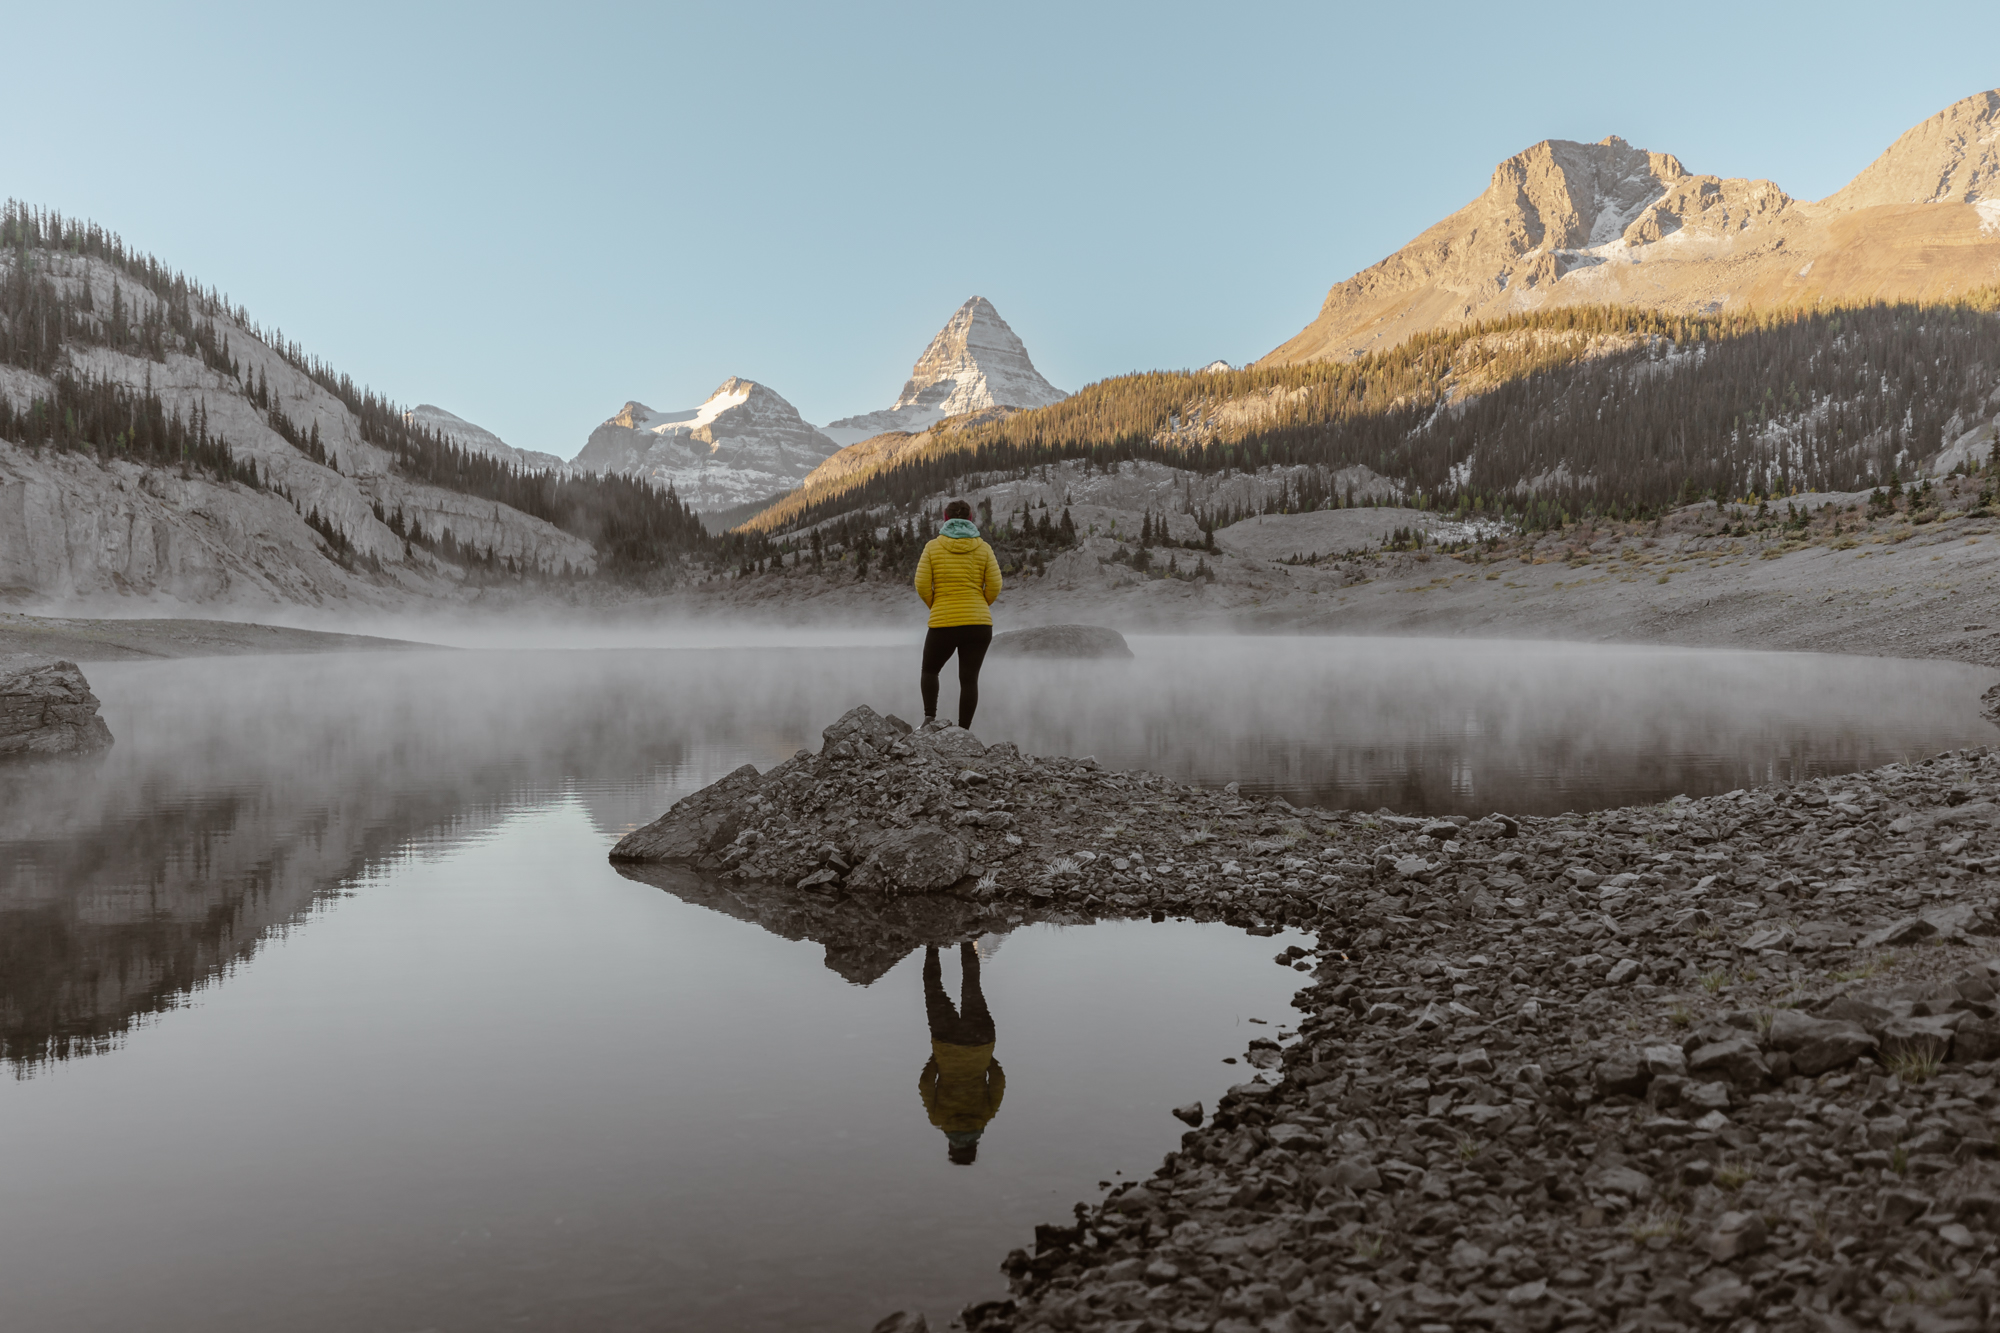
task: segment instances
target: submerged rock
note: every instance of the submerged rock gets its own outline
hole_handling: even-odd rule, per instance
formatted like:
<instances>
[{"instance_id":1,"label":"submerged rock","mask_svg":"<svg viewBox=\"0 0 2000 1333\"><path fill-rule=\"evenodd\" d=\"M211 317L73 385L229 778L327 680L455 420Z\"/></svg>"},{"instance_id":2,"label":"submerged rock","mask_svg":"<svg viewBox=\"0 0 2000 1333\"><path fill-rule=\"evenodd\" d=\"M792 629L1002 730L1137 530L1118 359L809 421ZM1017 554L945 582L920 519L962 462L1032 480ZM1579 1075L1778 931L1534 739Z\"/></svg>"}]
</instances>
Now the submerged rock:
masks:
<instances>
[{"instance_id":1,"label":"submerged rock","mask_svg":"<svg viewBox=\"0 0 2000 1333\"><path fill-rule=\"evenodd\" d=\"M994 636L989 652L998 656L1041 656L1084 659L1099 658L1132 658L1133 654L1122 635L1108 628L1073 624L1035 627L1009 631Z\"/></svg>"},{"instance_id":2,"label":"submerged rock","mask_svg":"<svg viewBox=\"0 0 2000 1333\"><path fill-rule=\"evenodd\" d=\"M0 757L51 756L98 751L111 745L114 739L98 713L99 704L75 662L36 654L0 654Z\"/></svg>"}]
</instances>

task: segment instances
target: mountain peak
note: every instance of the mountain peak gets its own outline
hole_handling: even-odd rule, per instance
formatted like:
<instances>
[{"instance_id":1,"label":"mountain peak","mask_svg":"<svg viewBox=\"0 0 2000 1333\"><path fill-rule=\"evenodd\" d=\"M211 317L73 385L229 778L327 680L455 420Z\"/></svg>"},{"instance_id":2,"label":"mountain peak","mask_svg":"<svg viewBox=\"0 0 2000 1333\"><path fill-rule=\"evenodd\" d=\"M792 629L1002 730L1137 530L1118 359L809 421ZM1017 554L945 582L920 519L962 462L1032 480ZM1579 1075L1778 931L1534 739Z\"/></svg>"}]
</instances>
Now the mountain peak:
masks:
<instances>
[{"instance_id":1,"label":"mountain peak","mask_svg":"<svg viewBox=\"0 0 2000 1333\"><path fill-rule=\"evenodd\" d=\"M1416 334L1554 305L1633 304L1687 315L1826 299L1934 299L1993 283L2000 264L2000 90L1964 99L1910 130L1844 189L1817 204L1802 204L1770 181L1690 174L1676 156L1633 147L1613 134L1593 144L1547 139L1499 163L1485 192L1382 261L1331 287L1313 323L1264 358L1263 365L1350 358L1395 345ZM1895 204L1894 215L1862 211Z\"/></svg>"},{"instance_id":2,"label":"mountain peak","mask_svg":"<svg viewBox=\"0 0 2000 1333\"><path fill-rule=\"evenodd\" d=\"M888 410L838 420L826 428L829 435L844 444L889 431L918 431L947 417L999 408L1029 408L1049 405L1068 396L1045 380L1035 368L1023 343L990 302L977 294L961 304L919 357L900 395Z\"/></svg>"},{"instance_id":3,"label":"mountain peak","mask_svg":"<svg viewBox=\"0 0 2000 1333\"><path fill-rule=\"evenodd\" d=\"M1969 203L2000 200L2000 89L1965 97L1902 134L1886 151L1842 189L1820 202L1823 208L1845 210L1892 204Z\"/></svg>"},{"instance_id":4,"label":"mountain peak","mask_svg":"<svg viewBox=\"0 0 2000 1333\"><path fill-rule=\"evenodd\" d=\"M672 485L680 497L699 512L707 513L756 501L791 488L839 446L802 419L788 400L759 382L731 375L697 409L660 413L633 399L595 429L571 465L583 470L642 476L661 486Z\"/></svg>"},{"instance_id":5,"label":"mountain peak","mask_svg":"<svg viewBox=\"0 0 2000 1333\"><path fill-rule=\"evenodd\" d=\"M513 447L492 432L433 404L421 404L403 414L407 424L422 427L470 452L497 458L528 471L544 471L560 468L563 464L561 459L551 454Z\"/></svg>"}]
</instances>

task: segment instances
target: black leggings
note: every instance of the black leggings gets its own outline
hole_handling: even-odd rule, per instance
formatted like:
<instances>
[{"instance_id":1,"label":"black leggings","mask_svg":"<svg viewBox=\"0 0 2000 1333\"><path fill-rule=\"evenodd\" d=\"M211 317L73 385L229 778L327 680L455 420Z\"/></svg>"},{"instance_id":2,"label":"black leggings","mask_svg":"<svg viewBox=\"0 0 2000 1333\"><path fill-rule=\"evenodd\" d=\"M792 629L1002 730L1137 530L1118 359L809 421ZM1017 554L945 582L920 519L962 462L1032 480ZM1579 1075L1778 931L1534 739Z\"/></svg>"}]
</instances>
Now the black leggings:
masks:
<instances>
[{"instance_id":1,"label":"black leggings","mask_svg":"<svg viewBox=\"0 0 2000 1333\"><path fill-rule=\"evenodd\" d=\"M927 719L935 716L939 690L939 672L956 651L959 662L959 727L970 729L978 701L978 675L992 637L992 626L982 624L929 628L924 642L920 683L924 713Z\"/></svg>"},{"instance_id":2,"label":"black leggings","mask_svg":"<svg viewBox=\"0 0 2000 1333\"><path fill-rule=\"evenodd\" d=\"M996 1029L980 985L980 959L974 943L962 942L960 948L961 982L961 1004L955 1009L943 985L940 955L935 946L928 946L922 972L929 1030L933 1040L955 1045L976 1046L996 1042Z\"/></svg>"}]
</instances>

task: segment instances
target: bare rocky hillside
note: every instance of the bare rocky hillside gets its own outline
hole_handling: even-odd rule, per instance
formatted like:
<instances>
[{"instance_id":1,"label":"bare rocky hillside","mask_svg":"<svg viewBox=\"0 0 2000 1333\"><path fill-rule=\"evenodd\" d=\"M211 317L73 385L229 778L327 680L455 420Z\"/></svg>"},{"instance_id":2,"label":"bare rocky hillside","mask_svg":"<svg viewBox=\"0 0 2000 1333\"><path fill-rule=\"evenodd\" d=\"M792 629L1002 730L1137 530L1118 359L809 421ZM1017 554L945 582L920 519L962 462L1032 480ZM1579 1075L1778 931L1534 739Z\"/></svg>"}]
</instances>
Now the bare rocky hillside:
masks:
<instances>
[{"instance_id":1,"label":"bare rocky hillside","mask_svg":"<svg viewBox=\"0 0 2000 1333\"><path fill-rule=\"evenodd\" d=\"M1593 144L1548 139L1499 164L1485 192L1386 259L1331 288L1316 319L1263 360L1272 365L1351 357L1395 345L1426 330L1554 306L1622 303L1688 315L1814 301L1937 300L2000 283L2000 89L1962 100L1909 131L1844 189L1816 203L1798 201L1772 182L1691 174L1675 156L1633 148L1614 136Z\"/></svg>"}]
</instances>

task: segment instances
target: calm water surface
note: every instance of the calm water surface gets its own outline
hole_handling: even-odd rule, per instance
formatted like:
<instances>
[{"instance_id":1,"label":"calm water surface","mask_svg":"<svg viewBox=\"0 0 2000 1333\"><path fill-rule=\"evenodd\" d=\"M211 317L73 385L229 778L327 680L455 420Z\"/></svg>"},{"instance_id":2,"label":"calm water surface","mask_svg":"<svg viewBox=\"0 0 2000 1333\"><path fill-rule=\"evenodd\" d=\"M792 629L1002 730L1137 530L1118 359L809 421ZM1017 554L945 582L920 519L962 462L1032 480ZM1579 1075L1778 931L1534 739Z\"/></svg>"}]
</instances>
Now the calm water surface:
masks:
<instances>
[{"instance_id":1,"label":"calm water surface","mask_svg":"<svg viewBox=\"0 0 2000 1333\"><path fill-rule=\"evenodd\" d=\"M953 1165L918 1091L930 1045L921 972L926 939L944 944L943 986L962 999L951 921L854 945L847 924L783 895L723 894L688 878L621 876L603 857L617 835L739 763L779 761L855 701L913 713L910 654L897 649L454 653L99 665L89 671L119 743L102 762L0 770L0 1048L16 1077L0 1085L0 1277L10 1329L855 1329L896 1308L924 1308L938 1324L967 1301L1001 1294L998 1258L1116 1173L1145 1174L1179 1138L1167 1106L1215 1095L1247 1071L1220 1062L1287 1021L1296 974L1272 966L1276 940L1194 923L1029 924L982 934L980 972L1007 1084L970 1165ZM989 666L981 735L1336 805L1478 812L1611 804L1864 766L1990 739L1976 700L1994 673L1947 665L1766 655L1349 640L1138 640L1134 663Z\"/></svg>"}]
</instances>

